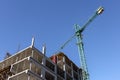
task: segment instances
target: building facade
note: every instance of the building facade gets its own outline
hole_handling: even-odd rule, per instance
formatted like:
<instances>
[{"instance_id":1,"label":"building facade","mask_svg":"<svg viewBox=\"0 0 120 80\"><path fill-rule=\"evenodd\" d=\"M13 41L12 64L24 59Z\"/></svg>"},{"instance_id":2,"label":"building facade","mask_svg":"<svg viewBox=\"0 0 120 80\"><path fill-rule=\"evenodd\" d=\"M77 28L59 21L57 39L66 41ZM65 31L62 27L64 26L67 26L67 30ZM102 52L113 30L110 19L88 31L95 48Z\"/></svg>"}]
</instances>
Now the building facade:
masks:
<instances>
[{"instance_id":1,"label":"building facade","mask_svg":"<svg viewBox=\"0 0 120 80\"><path fill-rule=\"evenodd\" d=\"M64 53L60 52L50 57L46 57L45 53L40 51L36 48L34 46L30 46L26 48L7 58L0 62L0 80L82 80L82 76L81 75L82 69L81 69L74 64Z\"/></svg>"}]
</instances>

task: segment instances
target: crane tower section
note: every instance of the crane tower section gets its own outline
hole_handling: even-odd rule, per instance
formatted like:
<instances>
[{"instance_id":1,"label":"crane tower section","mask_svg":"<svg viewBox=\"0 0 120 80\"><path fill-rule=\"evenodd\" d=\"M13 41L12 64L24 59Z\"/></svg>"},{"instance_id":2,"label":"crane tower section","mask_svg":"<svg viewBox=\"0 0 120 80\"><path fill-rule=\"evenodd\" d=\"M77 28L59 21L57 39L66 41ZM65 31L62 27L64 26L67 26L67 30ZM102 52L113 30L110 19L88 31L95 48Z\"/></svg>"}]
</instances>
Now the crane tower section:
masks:
<instances>
[{"instance_id":1,"label":"crane tower section","mask_svg":"<svg viewBox=\"0 0 120 80\"><path fill-rule=\"evenodd\" d=\"M82 71L82 76L83 76L82 80L89 80L89 75L87 66L86 61L85 55L84 52L84 46L82 40L82 33L89 24L99 15L104 11L103 7L99 7L92 17L91 16L89 20L88 18L88 21L80 28L79 29L79 25L76 24L75 26L75 30L76 30L75 34L77 38L77 43L79 52L80 60Z\"/></svg>"}]
</instances>

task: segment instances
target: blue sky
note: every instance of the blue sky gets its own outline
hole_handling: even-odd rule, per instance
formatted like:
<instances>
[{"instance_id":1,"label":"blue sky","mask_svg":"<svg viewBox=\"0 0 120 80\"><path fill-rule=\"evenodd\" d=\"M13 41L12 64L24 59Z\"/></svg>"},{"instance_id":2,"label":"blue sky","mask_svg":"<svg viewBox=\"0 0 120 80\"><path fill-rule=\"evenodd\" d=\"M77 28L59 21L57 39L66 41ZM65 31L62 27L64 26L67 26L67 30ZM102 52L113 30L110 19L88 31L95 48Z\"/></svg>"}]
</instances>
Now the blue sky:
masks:
<instances>
[{"instance_id":1,"label":"blue sky","mask_svg":"<svg viewBox=\"0 0 120 80\"><path fill-rule=\"evenodd\" d=\"M81 26L86 22L89 17L93 14L98 7L102 5L105 9L104 13L96 18L87 28L84 32L83 34L84 40L83 38L84 43L86 58L91 80L120 80L120 62L119 64L120 58L119 59L120 53L120 36L119 38L120 30L120 21L120 15L119 5L120 1L116 0L63 0L0 0L0 59L1 61L4 57L6 52L11 52L9 53L14 54L18 49L19 44L20 46L20 50L25 48L31 44L31 39L33 35L35 38L35 46L40 50L42 49L42 45L45 43L47 47L47 56L50 56L56 52L62 44L70 38L75 32L74 28L74 24L78 24ZM76 42L76 38L74 38L70 43L66 45L64 49L61 51L63 52L74 62L79 66L80 66L80 64Z\"/></svg>"}]
</instances>

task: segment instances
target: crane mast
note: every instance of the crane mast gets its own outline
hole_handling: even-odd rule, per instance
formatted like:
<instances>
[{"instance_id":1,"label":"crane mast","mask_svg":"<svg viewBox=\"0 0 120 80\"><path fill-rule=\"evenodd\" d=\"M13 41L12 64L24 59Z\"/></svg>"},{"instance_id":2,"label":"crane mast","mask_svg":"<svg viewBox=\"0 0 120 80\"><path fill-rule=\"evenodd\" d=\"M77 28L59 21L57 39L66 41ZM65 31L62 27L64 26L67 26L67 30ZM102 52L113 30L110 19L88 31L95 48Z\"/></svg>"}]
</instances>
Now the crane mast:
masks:
<instances>
[{"instance_id":1,"label":"crane mast","mask_svg":"<svg viewBox=\"0 0 120 80\"><path fill-rule=\"evenodd\" d=\"M77 43L79 52L80 60L82 71L82 80L90 80L87 66L86 61L85 55L84 52L84 45L82 41L82 33L89 24L99 15L104 11L103 7L99 7L92 17L91 16L89 20L88 18L88 21L80 28L79 29L79 25L76 24L75 27L75 32L76 30L75 34L77 38Z\"/></svg>"},{"instance_id":2,"label":"crane mast","mask_svg":"<svg viewBox=\"0 0 120 80\"><path fill-rule=\"evenodd\" d=\"M77 24L75 24L75 31L76 31L74 35L61 46L59 50L63 49L76 35L77 40L78 50L79 52L80 62L82 70L82 79L78 79L81 80L90 80L87 66L86 61L85 55L84 52L84 45L82 41L82 33L91 22L99 15L104 11L103 7L99 7L96 11L88 20L80 29L80 26Z\"/></svg>"}]
</instances>

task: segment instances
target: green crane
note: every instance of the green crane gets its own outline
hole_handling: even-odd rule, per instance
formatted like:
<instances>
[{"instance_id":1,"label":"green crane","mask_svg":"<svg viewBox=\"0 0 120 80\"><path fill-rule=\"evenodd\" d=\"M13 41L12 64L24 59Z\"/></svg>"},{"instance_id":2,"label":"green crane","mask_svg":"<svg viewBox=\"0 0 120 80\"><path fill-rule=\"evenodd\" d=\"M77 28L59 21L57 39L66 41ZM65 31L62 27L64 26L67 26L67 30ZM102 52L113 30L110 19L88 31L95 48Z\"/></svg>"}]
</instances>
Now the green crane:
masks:
<instances>
[{"instance_id":1,"label":"green crane","mask_svg":"<svg viewBox=\"0 0 120 80\"><path fill-rule=\"evenodd\" d=\"M62 50L64 48L67 43L71 41L71 39L75 37L76 35L77 39L77 43L79 52L80 60L82 71L82 80L91 80L89 78L88 67L87 69L86 58L85 57L83 44L82 39L82 33L91 22L99 15L104 11L103 7L99 7L93 15L93 16L89 18L87 22L80 28L79 29L79 25L76 24L75 27L76 32L75 32L74 36L73 36L65 43L64 44L61 48Z\"/></svg>"},{"instance_id":2,"label":"green crane","mask_svg":"<svg viewBox=\"0 0 120 80\"><path fill-rule=\"evenodd\" d=\"M82 33L89 24L99 15L104 11L103 7L99 7L92 17L91 16L89 20L88 18L88 21L80 28L78 27L80 26L76 24L75 27L76 33L75 34L77 38L77 42L79 53L81 64L82 72L82 76L83 80L89 80L89 75L87 66L86 62L86 58L85 57L83 44L82 39Z\"/></svg>"}]
</instances>

